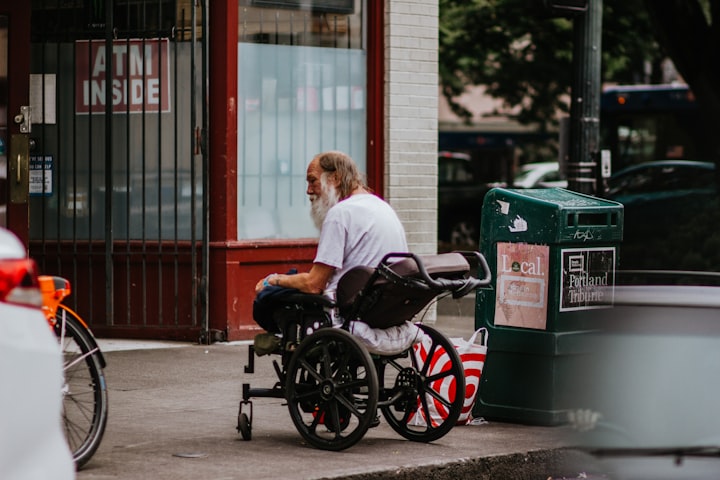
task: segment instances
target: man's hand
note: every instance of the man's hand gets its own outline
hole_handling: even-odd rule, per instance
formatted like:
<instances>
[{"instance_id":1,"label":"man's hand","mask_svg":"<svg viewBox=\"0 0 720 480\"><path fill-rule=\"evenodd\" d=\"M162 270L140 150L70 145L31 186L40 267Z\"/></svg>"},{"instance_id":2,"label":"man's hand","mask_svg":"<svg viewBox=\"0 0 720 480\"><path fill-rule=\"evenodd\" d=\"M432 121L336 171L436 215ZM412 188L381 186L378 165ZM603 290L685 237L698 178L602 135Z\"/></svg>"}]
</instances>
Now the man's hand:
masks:
<instances>
[{"instance_id":1,"label":"man's hand","mask_svg":"<svg viewBox=\"0 0 720 480\"><path fill-rule=\"evenodd\" d=\"M334 271L334 268L321 263L314 263L309 272L290 275L273 273L264 278L257 283L255 289L256 295L265 287L270 285L288 288L294 288L305 293L318 294L322 294L330 279Z\"/></svg>"},{"instance_id":2,"label":"man's hand","mask_svg":"<svg viewBox=\"0 0 720 480\"><path fill-rule=\"evenodd\" d=\"M277 277L278 274L271 274L266 277L258 281L255 288L255 294L259 293L262 289L268 286L278 284L274 281L273 277Z\"/></svg>"}]
</instances>

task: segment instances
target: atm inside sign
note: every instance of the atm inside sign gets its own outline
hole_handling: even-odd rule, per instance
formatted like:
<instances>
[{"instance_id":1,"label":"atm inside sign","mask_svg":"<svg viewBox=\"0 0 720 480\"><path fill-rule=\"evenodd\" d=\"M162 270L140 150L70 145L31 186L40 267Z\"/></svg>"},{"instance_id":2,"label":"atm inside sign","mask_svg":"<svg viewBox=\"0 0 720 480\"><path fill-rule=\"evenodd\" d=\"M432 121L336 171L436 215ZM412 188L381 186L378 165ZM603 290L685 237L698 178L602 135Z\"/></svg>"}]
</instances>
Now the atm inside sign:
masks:
<instances>
[{"instance_id":1,"label":"atm inside sign","mask_svg":"<svg viewBox=\"0 0 720 480\"><path fill-rule=\"evenodd\" d=\"M75 45L76 55L76 113L105 113L108 92L111 96L112 108L113 113L170 112L170 92L168 39L143 39L141 40L115 40L112 45L112 51L108 54L105 40L77 41ZM109 83L107 77L108 67L112 75Z\"/></svg>"}]
</instances>

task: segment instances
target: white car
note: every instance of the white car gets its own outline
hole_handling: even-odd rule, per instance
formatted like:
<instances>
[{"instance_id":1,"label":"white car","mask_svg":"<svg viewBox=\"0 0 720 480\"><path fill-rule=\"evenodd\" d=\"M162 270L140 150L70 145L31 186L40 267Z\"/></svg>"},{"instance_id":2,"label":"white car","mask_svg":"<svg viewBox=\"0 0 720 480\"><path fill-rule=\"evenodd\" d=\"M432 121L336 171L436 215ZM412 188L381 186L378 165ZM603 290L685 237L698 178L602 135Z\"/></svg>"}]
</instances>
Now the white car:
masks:
<instances>
[{"instance_id":1,"label":"white car","mask_svg":"<svg viewBox=\"0 0 720 480\"><path fill-rule=\"evenodd\" d=\"M0 479L29 480L44 479L63 480L75 478L75 465L61 428L62 391L63 384L62 356L58 342L41 309L42 299L38 285L35 263L27 257L24 246L12 232L0 227Z\"/></svg>"},{"instance_id":2,"label":"white car","mask_svg":"<svg viewBox=\"0 0 720 480\"><path fill-rule=\"evenodd\" d=\"M561 175L558 162L536 162L522 165L513 182L513 188L545 188L554 187L567 188L567 180L563 179Z\"/></svg>"}]
</instances>

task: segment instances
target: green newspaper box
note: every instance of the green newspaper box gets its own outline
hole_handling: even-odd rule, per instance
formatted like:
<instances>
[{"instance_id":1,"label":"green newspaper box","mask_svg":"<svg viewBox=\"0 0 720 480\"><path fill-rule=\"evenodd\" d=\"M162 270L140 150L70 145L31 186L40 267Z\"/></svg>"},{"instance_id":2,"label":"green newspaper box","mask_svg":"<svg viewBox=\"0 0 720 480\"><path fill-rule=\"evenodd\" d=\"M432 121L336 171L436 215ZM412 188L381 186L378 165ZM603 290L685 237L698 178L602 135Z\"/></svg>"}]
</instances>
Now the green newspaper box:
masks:
<instances>
[{"instance_id":1,"label":"green newspaper box","mask_svg":"<svg viewBox=\"0 0 720 480\"><path fill-rule=\"evenodd\" d=\"M618 203L558 188L521 190L496 188L487 193L482 210L480 246L493 274L492 289L477 291L475 328L486 327L489 335L488 352L473 413L486 418L540 425L557 425L565 422L575 389L584 387L578 383L576 374L588 349L587 334L593 327L583 316L587 309L612 307L616 267L623 228L623 206Z\"/></svg>"}]
</instances>

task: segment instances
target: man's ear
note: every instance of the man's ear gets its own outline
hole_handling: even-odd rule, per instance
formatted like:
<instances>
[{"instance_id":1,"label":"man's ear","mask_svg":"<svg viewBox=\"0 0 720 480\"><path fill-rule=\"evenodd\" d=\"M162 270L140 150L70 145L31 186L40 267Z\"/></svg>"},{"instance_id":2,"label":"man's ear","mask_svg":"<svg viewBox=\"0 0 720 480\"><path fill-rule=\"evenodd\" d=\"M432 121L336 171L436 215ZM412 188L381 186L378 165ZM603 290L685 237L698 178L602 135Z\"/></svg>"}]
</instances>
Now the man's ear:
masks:
<instances>
[{"instance_id":1,"label":"man's ear","mask_svg":"<svg viewBox=\"0 0 720 480\"><path fill-rule=\"evenodd\" d=\"M333 172L329 175L328 179L329 183L334 186L334 187L339 189L340 185L340 181L339 176L337 172Z\"/></svg>"}]
</instances>

